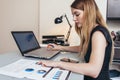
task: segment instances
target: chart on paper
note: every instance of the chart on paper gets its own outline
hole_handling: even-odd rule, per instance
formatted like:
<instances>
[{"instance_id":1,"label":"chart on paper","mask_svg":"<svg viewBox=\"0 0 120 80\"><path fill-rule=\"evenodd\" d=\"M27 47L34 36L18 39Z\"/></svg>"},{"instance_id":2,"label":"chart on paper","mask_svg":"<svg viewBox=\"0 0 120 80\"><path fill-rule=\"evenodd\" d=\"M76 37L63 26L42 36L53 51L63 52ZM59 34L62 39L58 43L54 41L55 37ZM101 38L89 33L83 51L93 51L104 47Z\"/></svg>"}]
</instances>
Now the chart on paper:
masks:
<instances>
[{"instance_id":1,"label":"chart on paper","mask_svg":"<svg viewBox=\"0 0 120 80\"><path fill-rule=\"evenodd\" d=\"M38 62L35 60L21 59L17 61L8 65L4 66L0 68L0 74L1 74L13 77L20 78L25 78L23 77L36 80L41 80L39 79L44 80L59 80L57 79L62 80L66 80L68 76L70 73L69 71L60 69L58 68L44 67L40 65L36 64Z\"/></svg>"}]
</instances>

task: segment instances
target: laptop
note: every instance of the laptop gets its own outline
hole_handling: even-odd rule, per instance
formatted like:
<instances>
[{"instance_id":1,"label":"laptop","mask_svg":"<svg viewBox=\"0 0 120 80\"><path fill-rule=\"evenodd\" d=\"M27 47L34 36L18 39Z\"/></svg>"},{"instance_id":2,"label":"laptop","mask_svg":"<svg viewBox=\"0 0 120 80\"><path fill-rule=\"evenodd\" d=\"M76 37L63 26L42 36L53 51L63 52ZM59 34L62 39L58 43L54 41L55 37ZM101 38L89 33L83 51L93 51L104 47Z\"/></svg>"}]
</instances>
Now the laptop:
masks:
<instances>
[{"instance_id":1,"label":"laptop","mask_svg":"<svg viewBox=\"0 0 120 80\"><path fill-rule=\"evenodd\" d=\"M44 59L51 59L52 58L60 52L61 51L52 51L46 50L48 49L44 47L44 48L40 46L33 32L34 31L13 31L11 32L14 39L22 55L22 56L35 58Z\"/></svg>"}]
</instances>

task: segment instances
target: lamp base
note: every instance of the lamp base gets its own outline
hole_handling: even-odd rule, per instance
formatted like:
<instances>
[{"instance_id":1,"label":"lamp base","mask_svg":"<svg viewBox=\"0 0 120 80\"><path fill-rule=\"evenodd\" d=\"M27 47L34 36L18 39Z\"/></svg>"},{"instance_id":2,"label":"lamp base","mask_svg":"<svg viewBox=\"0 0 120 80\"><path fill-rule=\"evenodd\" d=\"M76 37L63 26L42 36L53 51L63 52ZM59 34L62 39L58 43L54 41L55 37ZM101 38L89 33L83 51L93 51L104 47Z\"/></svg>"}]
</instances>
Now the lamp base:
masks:
<instances>
[{"instance_id":1,"label":"lamp base","mask_svg":"<svg viewBox=\"0 0 120 80\"><path fill-rule=\"evenodd\" d=\"M69 46L71 45L67 42L65 42L63 46Z\"/></svg>"}]
</instances>

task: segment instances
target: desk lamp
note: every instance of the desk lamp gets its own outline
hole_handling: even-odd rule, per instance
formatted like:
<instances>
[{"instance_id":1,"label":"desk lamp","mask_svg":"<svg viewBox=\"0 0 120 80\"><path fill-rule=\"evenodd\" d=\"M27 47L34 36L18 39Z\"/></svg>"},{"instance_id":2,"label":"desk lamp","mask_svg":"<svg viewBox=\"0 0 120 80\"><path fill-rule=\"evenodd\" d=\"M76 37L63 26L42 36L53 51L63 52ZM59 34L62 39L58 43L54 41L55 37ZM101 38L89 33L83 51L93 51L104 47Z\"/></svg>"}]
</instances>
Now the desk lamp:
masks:
<instances>
[{"instance_id":1,"label":"desk lamp","mask_svg":"<svg viewBox=\"0 0 120 80\"><path fill-rule=\"evenodd\" d=\"M65 17L69 25L69 29L66 36L65 42L65 46L69 46L68 41L70 34L72 26L69 21L66 14L64 15L63 15L54 19L56 20L54 21L56 25L57 24L62 23L63 22L62 18L63 20L63 17ZM66 43L67 43L67 44L66 45Z\"/></svg>"}]
</instances>

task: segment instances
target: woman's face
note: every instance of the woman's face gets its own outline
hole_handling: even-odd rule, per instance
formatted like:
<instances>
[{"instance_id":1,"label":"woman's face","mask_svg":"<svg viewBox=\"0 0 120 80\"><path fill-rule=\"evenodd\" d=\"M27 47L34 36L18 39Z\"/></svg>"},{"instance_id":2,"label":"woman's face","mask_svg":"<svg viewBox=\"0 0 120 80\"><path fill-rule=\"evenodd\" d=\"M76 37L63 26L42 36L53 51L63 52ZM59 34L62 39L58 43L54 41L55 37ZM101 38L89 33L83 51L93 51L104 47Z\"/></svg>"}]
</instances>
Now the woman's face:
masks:
<instances>
[{"instance_id":1,"label":"woman's face","mask_svg":"<svg viewBox=\"0 0 120 80\"><path fill-rule=\"evenodd\" d=\"M73 19L75 23L78 27L81 27L83 22L83 10L75 9L76 8L71 8L72 16L73 14Z\"/></svg>"}]
</instances>

